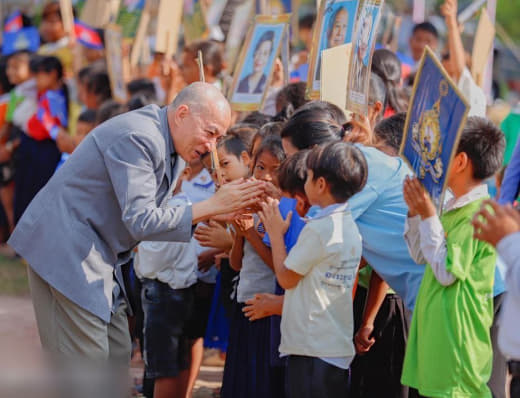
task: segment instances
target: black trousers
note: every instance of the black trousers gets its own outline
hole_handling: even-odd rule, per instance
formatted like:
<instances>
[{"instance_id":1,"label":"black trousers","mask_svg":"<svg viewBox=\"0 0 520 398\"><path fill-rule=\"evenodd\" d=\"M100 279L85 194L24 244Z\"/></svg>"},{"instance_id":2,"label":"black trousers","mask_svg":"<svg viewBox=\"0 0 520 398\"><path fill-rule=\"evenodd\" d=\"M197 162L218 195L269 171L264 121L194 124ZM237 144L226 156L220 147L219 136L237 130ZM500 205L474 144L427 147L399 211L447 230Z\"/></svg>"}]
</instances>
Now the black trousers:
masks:
<instances>
[{"instance_id":1,"label":"black trousers","mask_svg":"<svg viewBox=\"0 0 520 398\"><path fill-rule=\"evenodd\" d=\"M509 364L509 370L511 373L512 377L510 385L510 398L520 398L520 361L510 361Z\"/></svg>"},{"instance_id":2,"label":"black trousers","mask_svg":"<svg viewBox=\"0 0 520 398\"><path fill-rule=\"evenodd\" d=\"M349 398L349 370L339 368L333 365L329 364L318 358L313 357L289 355L286 372L286 378L287 398Z\"/></svg>"},{"instance_id":3,"label":"black trousers","mask_svg":"<svg viewBox=\"0 0 520 398\"><path fill-rule=\"evenodd\" d=\"M409 322L406 316L406 311L402 299L396 294L387 294L374 322L374 330L372 334L376 341L367 354L357 355L351 365L351 398L409 398L408 386L402 386L400 381L408 332ZM358 286L354 302L354 309L355 333L360 328L368 289Z\"/></svg>"}]
</instances>

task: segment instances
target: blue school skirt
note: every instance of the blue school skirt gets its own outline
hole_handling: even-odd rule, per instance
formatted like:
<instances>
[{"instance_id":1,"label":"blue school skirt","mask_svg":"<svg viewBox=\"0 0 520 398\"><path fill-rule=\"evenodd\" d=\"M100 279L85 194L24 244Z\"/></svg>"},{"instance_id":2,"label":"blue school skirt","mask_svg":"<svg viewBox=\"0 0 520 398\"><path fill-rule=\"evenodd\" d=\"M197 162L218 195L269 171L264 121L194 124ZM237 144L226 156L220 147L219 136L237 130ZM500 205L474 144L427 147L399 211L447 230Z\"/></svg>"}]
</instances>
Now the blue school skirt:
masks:
<instances>
[{"instance_id":1,"label":"blue school skirt","mask_svg":"<svg viewBox=\"0 0 520 398\"><path fill-rule=\"evenodd\" d=\"M52 177L61 158L61 154L54 140L48 139L40 141L35 140L23 133L20 135L20 144L15 153L15 163L16 167L14 180L15 180L14 212L15 224L19 219L29 204L39 191L48 181Z\"/></svg>"},{"instance_id":2,"label":"blue school skirt","mask_svg":"<svg viewBox=\"0 0 520 398\"><path fill-rule=\"evenodd\" d=\"M221 398L285 398L283 367L273 367L270 363L270 317L251 322L243 314L242 310L245 305L241 303L236 304L232 319L221 393Z\"/></svg>"},{"instance_id":3,"label":"blue school skirt","mask_svg":"<svg viewBox=\"0 0 520 398\"><path fill-rule=\"evenodd\" d=\"M222 287L222 280L221 272L219 272L216 279L216 283L212 300L208 323L206 330L206 334L204 338L204 346L208 348L216 348L223 352L227 352L230 324L230 320L227 315L225 308L222 302L222 297L221 293Z\"/></svg>"}]
</instances>

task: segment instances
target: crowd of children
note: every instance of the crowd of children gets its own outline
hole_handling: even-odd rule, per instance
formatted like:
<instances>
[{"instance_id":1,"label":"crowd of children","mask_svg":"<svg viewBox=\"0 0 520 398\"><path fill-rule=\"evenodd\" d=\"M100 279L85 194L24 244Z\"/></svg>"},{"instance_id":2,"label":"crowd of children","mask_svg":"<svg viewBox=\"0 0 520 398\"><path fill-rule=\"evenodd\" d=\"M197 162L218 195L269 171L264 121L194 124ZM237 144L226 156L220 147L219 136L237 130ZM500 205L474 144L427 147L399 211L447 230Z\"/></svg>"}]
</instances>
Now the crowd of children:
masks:
<instances>
[{"instance_id":1,"label":"crowd of children","mask_svg":"<svg viewBox=\"0 0 520 398\"><path fill-rule=\"evenodd\" d=\"M262 111L235 115L226 136L217 145L215 157L208 153L185 168L172 195L159 206L172 207L204 201L223 184L250 178L265 182L266 199L248 213L239 215L231 223L209 220L197 226L190 242L141 242L132 261L122 268L134 313L130 323L135 344L141 348L145 366L143 394L148 397L191 397L204 355L204 347L217 348L225 362L221 394L223 398L287 397L492 397L506 397L507 360L512 377L510 398L520 397L520 340L518 331L520 271L517 253L520 216L513 208L489 202L487 183L496 175L504 178L500 203L515 201L519 190L519 145L513 153L520 130L512 113L505 121L506 137L486 116L486 97L469 73L458 27L456 0L446 0L441 8L448 30L447 46L442 58L443 65L470 105L470 116L465 124L448 177L449 196L440 215L404 161L398 157L416 64L427 45L436 51L440 35L428 21L413 27L408 58L382 48L374 52L370 77L367 116L349 117L334 104L304 98L308 49L294 55L290 84L283 86L283 67L277 67ZM64 29L58 2L51 2L44 8L40 30L45 43L36 54L24 49L0 58L0 198L3 209L6 238L32 199L93 128L112 117L152 104L169 104L182 87L199 80L198 52L203 53L205 80L221 89L227 85L223 45L215 40L198 41L184 47L179 62L158 55L148 69L127 80L128 103L113 101L103 50L71 42ZM300 22L302 41L310 47L313 18L307 15ZM505 276L497 265L506 263L509 297L502 305ZM502 306L502 330L498 336L493 332ZM10 255L7 245L0 252Z\"/></svg>"}]
</instances>

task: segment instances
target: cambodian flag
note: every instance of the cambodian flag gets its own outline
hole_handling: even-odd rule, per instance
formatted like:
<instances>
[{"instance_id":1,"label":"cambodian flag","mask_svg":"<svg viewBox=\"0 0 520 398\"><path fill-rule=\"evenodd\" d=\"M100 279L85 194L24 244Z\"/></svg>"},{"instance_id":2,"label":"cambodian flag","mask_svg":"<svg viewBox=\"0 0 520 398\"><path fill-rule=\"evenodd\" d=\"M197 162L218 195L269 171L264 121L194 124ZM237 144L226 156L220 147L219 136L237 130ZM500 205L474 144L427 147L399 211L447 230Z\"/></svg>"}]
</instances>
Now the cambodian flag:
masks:
<instances>
[{"instance_id":1,"label":"cambodian flag","mask_svg":"<svg viewBox=\"0 0 520 398\"><path fill-rule=\"evenodd\" d=\"M83 45L89 48L94 49L103 49L103 43L101 38L97 31L91 27L78 20L75 20L74 28L76 37L79 42Z\"/></svg>"},{"instance_id":2,"label":"cambodian flag","mask_svg":"<svg viewBox=\"0 0 520 398\"><path fill-rule=\"evenodd\" d=\"M19 30L23 27L23 21L21 13L18 9L17 11L16 11L12 14L8 18L5 23L4 28L4 32L15 32Z\"/></svg>"}]
</instances>

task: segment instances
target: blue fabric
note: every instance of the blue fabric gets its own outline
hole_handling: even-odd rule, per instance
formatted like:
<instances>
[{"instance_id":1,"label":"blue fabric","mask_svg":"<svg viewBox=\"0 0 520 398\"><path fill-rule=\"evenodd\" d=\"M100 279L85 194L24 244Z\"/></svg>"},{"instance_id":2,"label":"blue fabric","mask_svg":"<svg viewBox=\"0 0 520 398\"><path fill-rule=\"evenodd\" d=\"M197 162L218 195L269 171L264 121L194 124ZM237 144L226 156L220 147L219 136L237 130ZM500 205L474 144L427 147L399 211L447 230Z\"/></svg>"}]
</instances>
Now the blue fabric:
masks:
<instances>
[{"instance_id":1,"label":"blue fabric","mask_svg":"<svg viewBox=\"0 0 520 398\"><path fill-rule=\"evenodd\" d=\"M39 34L37 28L33 27L27 27L11 32L4 32L3 38L2 53L4 55L9 55L18 51L25 50L32 52L36 52L38 50L40 43L40 39Z\"/></svg>"},{"instance_id":2,"label":"blue fabric","mask_svg":"<svg viewBox=\"0 0 520 398\"><path fill-rule=\"evenodd\" d=\"M391 157L374 148L357 145L365 156L368 166L368 180L362 191L352 197L348 202L350 210L362 236L363 248L363 256L373 268L403 300L408 309L413 309L425 266L416 264L410 256L404 238L404 227L408 209L403 197L403 184L405 176L410 175L411 171L401 158Z\"/></svg>"},{"instance_id":3,"label":"blue fabric","mask_svg":"<svg viewBox=\"0 0 520 398\"><path fill-rule=\"evenodd\" d=\"M284 240L287 252L296 244L299 235L301 231L305 225L305 221L297 214L296 208L297 200L292 198L282 197L279 204L279 209L282 216L285 219L290 211L293 213L291 221L287 231L284 236ZM271 247L270 239L266 232L263 239L263 243L269 247Z\"/></svg>"},{"instance_id":4,"label":"blue fabric","mask_svg":"<svg viewBox=\"0 0 520 398\"><path fill-rule=\"evenodd\" d=\"M216 283L212 300L208 323L204 340L204 346L210 348L216 348L223 352L226 352L228 344L230 321L226 315L226 311L221 299L221 273L219 272L216 279Z\"/></svg>"},{"instance_id":5,"label":"blue fabric","mask_svg":"<svg viewBox=\"0 0 520 398\"><path fill-rule=\"evenodd\" d=\"M296 69L290 73L290 78L291 82L306 82L307 80L308 75L309 65L308 63L305 63L301 65Z\"/></svg>"},{"instance_id":6,"label":"blue fabric","mask_svg":"<svg viewBox=\"0 0 520 398\"><path fill-rule=\"evenodd\" d=\"M501 204L511 203L515 201L518 196L520 185L520 139L516 145L512 156L509 164L506 169L504 177L500 191L500 198L498 202Z\"/></svg>"},{"instance_id":7,"label":"blue fabric","mask_svg":"<svg viewBox=\"0 0 520 398\"><path fill-rule=\"evenodd\" d=\"M493 289L493 296L495 297L505 292L506 291L505 278L507 270L507 266L505 264L499 256L497 256L497 262L495 270L494 284Z\"/></svg>"}]
</instances>

